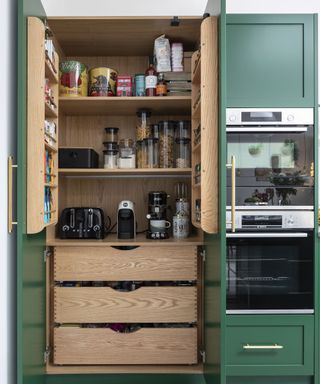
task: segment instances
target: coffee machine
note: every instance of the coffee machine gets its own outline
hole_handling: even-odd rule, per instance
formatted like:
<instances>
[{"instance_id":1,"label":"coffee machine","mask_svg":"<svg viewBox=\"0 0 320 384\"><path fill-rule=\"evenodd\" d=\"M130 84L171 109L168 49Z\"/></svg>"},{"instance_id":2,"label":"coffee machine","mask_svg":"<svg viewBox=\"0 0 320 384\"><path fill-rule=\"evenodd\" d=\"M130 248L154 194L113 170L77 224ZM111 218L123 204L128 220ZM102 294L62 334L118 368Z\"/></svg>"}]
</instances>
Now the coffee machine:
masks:
<instances>
[{"instance_id":1,"label":"coffee machine","mask_svg":"<svg viewBox=\"0 0 320 384\"><path fill-rule=\"evenodd\" d=\"M126 200L125 201L121 201L118 207L117 222L117 229L118 239L131 239L136 237L136 221L134 209L134 203L130 201Z\"/></svg>"},{"instance_id":2,"label":"coffee machine","mask_svg":"<svg viewBox=\"0 0 320 384\"><path fill-rule=\"evenodd\" d=\"M147 239L165 239L169 238L169 233L168 231L172 224L167 220L167 199L169 196L166 192L162 191L154 191L148 193L148 212L147 216L148 222L148 229L146 235Z\"/></svg>"}]
</instances>

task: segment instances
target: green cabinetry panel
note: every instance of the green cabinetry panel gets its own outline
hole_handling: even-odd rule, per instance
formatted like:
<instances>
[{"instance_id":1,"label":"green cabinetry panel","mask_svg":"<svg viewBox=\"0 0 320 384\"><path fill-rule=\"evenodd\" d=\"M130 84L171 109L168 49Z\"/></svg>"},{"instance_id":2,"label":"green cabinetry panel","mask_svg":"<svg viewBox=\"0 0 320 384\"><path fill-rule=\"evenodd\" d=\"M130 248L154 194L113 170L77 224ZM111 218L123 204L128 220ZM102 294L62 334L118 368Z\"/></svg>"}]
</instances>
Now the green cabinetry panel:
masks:
<instances>
[{"instance_id":1,"label":"green cabinetry panel","mask_svg":"<svg viewBox=\"0 0 320 384\"><path fill-rule=\"evenodd\" d=\"M315 41L315 21L313 15L227 15L227 107L314 107L315 82L315 51L314 47Z\"/></svg>"},{"instance_id":2,"label":"green cabinetry panel","mask_svg":"<svg viewBox=\"0 0 320 384\"><path fill-rule=\"evenodd\" d=\"M249 315L227 316L227 375L245 376L254 375L252 376L263 375L267 376L274 375L312 375L314 368L313 360L314 358L314 319L313 315Z\"/></svg>"}]
</instances>

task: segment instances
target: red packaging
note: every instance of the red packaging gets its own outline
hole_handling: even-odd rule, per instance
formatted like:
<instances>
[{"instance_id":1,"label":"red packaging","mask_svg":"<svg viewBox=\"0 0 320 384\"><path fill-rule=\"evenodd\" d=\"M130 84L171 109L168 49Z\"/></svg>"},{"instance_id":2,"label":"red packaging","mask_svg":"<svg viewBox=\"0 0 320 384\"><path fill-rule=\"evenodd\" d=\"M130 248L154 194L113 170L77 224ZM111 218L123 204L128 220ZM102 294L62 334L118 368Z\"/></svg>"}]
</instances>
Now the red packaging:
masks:
<instances>
[{"instance_id":1,"label":"red packaging","mask_svg":"<svg viewBox=\"0 0 320 384\"><path fill-rule=\"evenodd\" d=\"M127 75L118 75L117 80L117 96L132 96L132 80L131 76Z\"/></svg>"}]
</instances>

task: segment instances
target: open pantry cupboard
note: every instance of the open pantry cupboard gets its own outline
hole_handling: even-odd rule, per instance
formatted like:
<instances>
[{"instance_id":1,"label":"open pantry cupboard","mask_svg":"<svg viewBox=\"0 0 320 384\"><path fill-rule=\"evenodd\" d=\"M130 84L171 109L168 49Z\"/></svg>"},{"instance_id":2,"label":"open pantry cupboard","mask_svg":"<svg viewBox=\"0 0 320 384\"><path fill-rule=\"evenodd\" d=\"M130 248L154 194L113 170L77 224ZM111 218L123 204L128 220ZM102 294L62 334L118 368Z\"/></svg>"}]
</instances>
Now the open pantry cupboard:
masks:
<instances>
[{"instance_id":1,"label":"open pantry cupboard","mask_svg":"<svg viewBox=\"0 0 320 384\"><path fill-rule=\"evenodd\" d=\"M27 62L27 233L31 236L44 230L46 234L46 340L45 344L46 373L50 375L78 374L137 373L205 374L207 347L214 356L211 369L219 371L219 334L220 290L215 285L219 280L220 266L218 246L207 243L208 235L219 233L218 196L219 159L218 144L218 17L212 16L204 19L196 17L179 18L179 26L171 26L171 17L50 18L46 21L52 32L57 54L53 63L46 57L44 47L45 26L41 19L34 17L27 18L28 51ZM171 41L183 41L185 51L192 51L192 95L159 97L86 97L70 98L58 96L58 73L59 61L76 59L90 67L107 66L118 69L119 73L133 74L144 72L153 49L153 40L161 34L166 34ZM117 126L121 137L135 138L136 112L139 108L149 108L152 113L151 121L191 119L192 167L185 169L104 169L101 160L98 169L58 169L58 147L91 147L101 154L103 147L104 126ZM133 240L118 240L116 234L108 234L104 240L60 240L57 231L58 218L64 208L75 206L101 207L115 224L118 203L125 199L134 200L138 231L146 229L147 200L149 190L164 190L174 199L174 187L177 182L188 183L191 210L192 234L186 239L148 240L142 232ZM144 281L145 285L133 291L123 292L99 284L99 282ZM119 333L105 327L106 323L123 323L139 326L132 333ZM44 100L44 78L49 76L52 86L54 107L50 108ZM44 120L55 121L57 130L54 140L48 142L44 128ZM43 163L48 155L52 161L49 173ZM46 208L45 200L49 192L51 196L50 210ZM64 282L80 282L73 287L64 286ZM208 265L216 270L208 277ZM87 282L96 282L96 286L88 286ZM206 291L206 284L213 285ZM210 334L211 340L205 340Z\"/></svg>"}]
</instances>

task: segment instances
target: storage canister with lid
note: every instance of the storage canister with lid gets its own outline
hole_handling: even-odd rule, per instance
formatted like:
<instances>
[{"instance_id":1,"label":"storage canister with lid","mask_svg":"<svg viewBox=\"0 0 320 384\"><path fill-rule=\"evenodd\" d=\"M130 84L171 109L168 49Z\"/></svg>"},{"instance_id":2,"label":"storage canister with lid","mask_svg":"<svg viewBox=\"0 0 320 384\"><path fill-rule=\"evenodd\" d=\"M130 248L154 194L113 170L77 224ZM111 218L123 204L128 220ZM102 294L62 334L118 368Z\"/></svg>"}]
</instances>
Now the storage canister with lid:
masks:
<instances>
[{"instance_id":1,"label":"storage canister with lid","mask_svg":"<svg viewBox=\"0 0 320 384\"><path fill-rule=\"evenodd\" d=\"M137 141L145 139L151 137L151 127L149 121L149 119L151 115L150 111L147 109L142 109L137 112L138 119L136 129L136 139Z\"/></svg>"},{"instance_id":2,"label":"storage canister with lid","mask_svg":"<svg viewBox=\"0 0 320 384\"><path fill-rule=\"evenodd\" d=\"M121 139L119 143L119 152L118 167L121 168L135 168L136 166L136 159L134 142L131 138L127 138L125 139Z\"/></svg>"},{"instance_id":3,"label":"storage canister with lid","mask_svg":"<svg viewBox=\"0 0 320 384\"><path fill-rule=\"evenodd\" d=\"M105 67L99 67L90 69L89 74L89 96L116 96L116 84L118 72L113 69Z\"/></svg>"},{"instance_id":4,"label":"storage canister with lid","mask_svg":"<svg viewBox=\"0 0 320 384\"><path fill-rule=\"evenodd\" d=\"M103 151L104 155L104 168L110 169L114 169L118 168L118 150L105 150Z\"/></svg>"},{"instance_id":5,"label":"storage canister with lid","mask_svg":"<svg viewBox=\"0 0 320 384\"><path fill-rule=\"evenodd\" d=\"M160 168L174 168L174 125L172 121L160 121L159 124L159 162Z\"/></svg>"},{"instance_id":6,"label":"storage canister with lid","mask_svg":"<svg viewBox=\"0 0 320 384\"><path fill-rule=\"evenodd\" d=\"M188 120L181 120L175 122L175 138L190 138L191 132L191 122Z\"/></svg>"},{"instance_id":7,"label":"storage canister with lid","mask_svg":"<svg viewBox=\"0 0 320 384\"><path fill-rule=\"evenodd\" d=\"M88 92L88 75L86 66L78 61L71 60L61 62L59 67L60 69L60 75L59 90L60 96L75 97L87 96Z\"/></svg>"},{"instance_id":8,"label":"storage canister with lid","mask_svg":"<svg viewBox=\"0 0 320 384\"><path fill-rule=\"evenodd\" d=\"M148 168L159 168L159 149L158 151L159 143L159 139L155 138L147 138L142 141L144 141L144 145L145 157L144 155L145 163L145 167Z\"/></svg>"},{"instance_id":9,"label":"storage canister with lid","mask_svg":"<svg viewBox=\"0 0 320 384\"><path fill-rule=\"evenodd\" d=\"M189 168L191 165L191 156L190 139L188 138L177 138L175 141L175 154L176 154L175 158L176 168Z\"/></svg>"},{"instance_id":10,"label":"storage canister with lid","mask_svg":"<svg viewBox=\"0 0 320 384\"><path fill-rule=\"evenodd\" d=\"M118 134L119 128L115 127L107 127L105 128L106 136L106 142L118 142Z\"/></svg>"}]
</instances>

